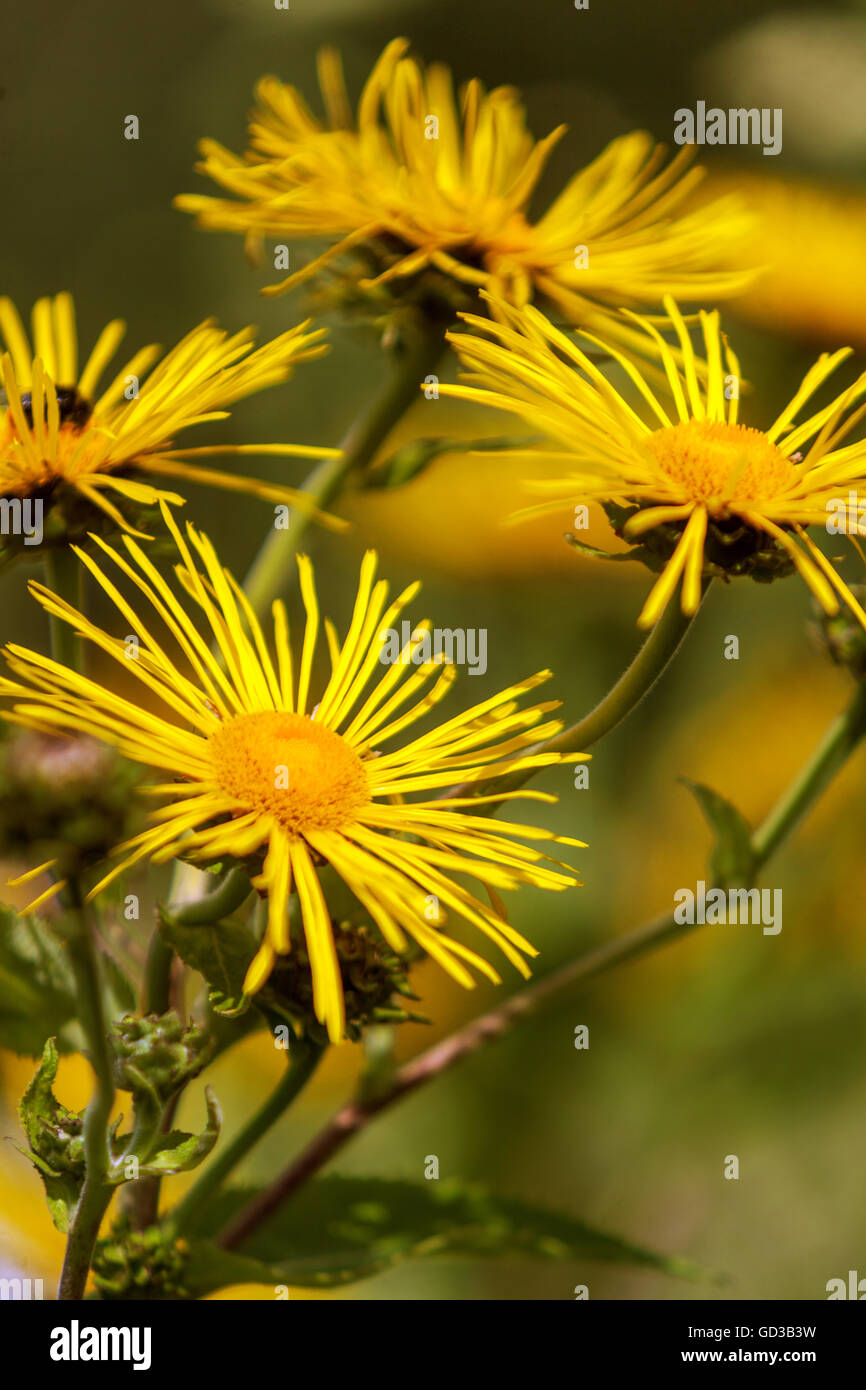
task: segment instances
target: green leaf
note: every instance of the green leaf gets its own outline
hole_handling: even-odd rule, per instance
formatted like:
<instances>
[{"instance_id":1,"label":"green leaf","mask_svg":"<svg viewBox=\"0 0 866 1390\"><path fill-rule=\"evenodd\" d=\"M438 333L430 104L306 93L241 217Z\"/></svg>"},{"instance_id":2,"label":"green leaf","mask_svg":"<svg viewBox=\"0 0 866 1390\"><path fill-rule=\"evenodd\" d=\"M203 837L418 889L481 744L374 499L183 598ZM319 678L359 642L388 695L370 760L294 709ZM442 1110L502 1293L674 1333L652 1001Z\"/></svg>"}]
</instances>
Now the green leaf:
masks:
<instances>
[{"instance_id":1,"label":"green leaf","mask_svg":"<svg viewBox=\"0 0 866 1390\"><path fill-rule=\"evenodd\" d=\"M741 813L721 795L703 784L681 778L682 783L689 788L696 798L715 836L715 841L709 859L708 870L712 884L723 889L730 887L750 887L754 881L756 871L755 856L752 848L751 829Z\"/></svg>"},{"instance_id":2,"label":"green leaf","mask_svg":"<svg viewBox=\"0 0 866 1390\"><path fill-rule=\"evenodd\" d=\"M644 1267L675 1277L694 1278L701 1272L692 1264L645 1249L592 1227L573 1216L547 1210L517 1199L493 1197L482 1189L464 1184L432 1182L422 1185L399 1180L329 1177L308 1184L298 1199L283 1206L234 1253L222 1251L203 1237L221 1229L257 1193L255 1188L232 1188L200 1211L190 1231L190 1265L184 1282L196 1298L232 1283L286 1284L308 1287L333 1287L353 1283L411 1258L532 1256L547 1259L579 1261L591 1260Z\"/></svg>"},{"instance_id":3,"label":"green leaf","mask_svg":"<svg viewBox=\"0 0 866 1390\"><path fill-rule=\"evenodd\" d=\"M243 992L243 983L247 969L257 949L256 939L248 927L235 919L210 924L192 925L181 924L161 906L159 914L159 930L165 940L185 963L202 974L209 986L209 1001L215 1012L232 1015L244 1013L249 1002Z\"/></svg>"},{"instance_id":4,"label":"green leaf","mask_svg":"<svg viewBox=\"0 0 866 1390\"><path fill-rule=\"evenodd\" d=\"M20 917L11 910L0 907L0 1045L22 1055L37 1057L42 1053L46 1037L55 1036L60 1051L70 1051L75 1045L75 1026L76 1002L74 981L66 950L45 922L36 917Z\"/></svg>"},{"instance_id":5,"label":"green leaf","mask_svg":"<svg viewBox=\"0 0 866 1390\"><path fill-rule=\"evenodd\" d=\"M181 1131L172 1131L159 1137L160 1149L140 1165L139 1172L143 1175L166 1176L188 1171L198 1166L212 1150L217 1141L221 1125L221 1111L211 1088L206 1085L205 1094L207 1113L207 1122L204 1130L198 1136Z\"/></svg>"},{"instance_id":6,"label":"green leaf","mask_svg":"<svg viewBox=\"0 0 866 1390\"><path fill-rule=\"evenodd\" d=\"M213 1241L202 1239L195 1239L188 1242L188 1258L184 1268L184 1287L190 1299L200 1299L220 1289L236 1285L253 1284L277 1285L288 1282L269 1265L250 1257L224 1250Z\"/></svg>"},{"instance_id":7,"label":"green leaf","mask_svg":"<svg viewBox=\"0 0 866 1390\"><path fill-rule=\"evenodd\" d=\"M58 1068L58 1052L54 1039L48 1039L45 1043L40 1064L20 1103L19 1116L30 1147L27 1155L43 1179L48 1207L57 1228L64 1233L68 1232L70 1212L78 1200L84 1180L84 1154L81 1116L68 1110L57 1101L52 1091Z\"/></svg>"}]
</instances>

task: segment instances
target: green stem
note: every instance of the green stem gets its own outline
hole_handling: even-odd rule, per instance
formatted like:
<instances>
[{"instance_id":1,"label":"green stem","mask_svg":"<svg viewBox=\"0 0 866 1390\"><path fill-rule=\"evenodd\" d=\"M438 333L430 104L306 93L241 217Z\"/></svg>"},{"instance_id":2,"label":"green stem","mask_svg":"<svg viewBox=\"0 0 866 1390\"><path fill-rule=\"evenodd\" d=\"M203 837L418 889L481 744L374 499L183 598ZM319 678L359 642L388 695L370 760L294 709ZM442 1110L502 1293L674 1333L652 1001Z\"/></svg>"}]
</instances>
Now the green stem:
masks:
<instances>
[{"instance_id":1,"label":"green stem","mask_svg":"<svg viewBox=\"0 0 866 1390\"><path fill-rule=\"evenodd\" d=\"M256 1113L251 1117L214 1161L207 1166L172 1213L172 1221L178 1233L183 1233L237 1165L252 1149L295 1099L312 1075L326 1050L318 1045L297 1043L294 1047L288 1068L275 1089Z\"/></svg>"},{"instance_id":2,"label":"green stem","mask_svg":"<svg viewBox=\"0 0 866 1390\"><path fill-rule=\"evenodd\" d=\"M866 684L861 684L847 708L832 724L809 760L804 766L788 790L779 800L753 838L753 848L760 865L764 863L793 830L811 804L832 780L866 733Z\"/></svg>"},{"instance_id":3,"label":"green stem","mask_svg":"<svg viewBox=\"0 0 866 1390\"><path fill-rule=\"evenodd\" d=\"M321 461L304 482L302 489L319 508L327 508L337 497L350 474L361 472L372 460L395 426L413 403L420 398L420 384L435 366L445 349L443 324L418 322L407 326L395 353L399 352L390 375L368 408L352 426L342 442L340 456ZM311 521L309 514L294 508L287 529L271 531L244 580L244 588L255 612L261 617L289 583L290 564Z\"/></svg>"},{"instance_id":4,"label":"green stem","mask_svg":"<svg viewBox=\"0 0 866 1390\"><path fill-rule=\"evenodd\" d=\"M337 1112L283 1171L234 1217L217 1239L222 1248L236 1249L291 1196L327 1164L380 1113L488 1043L503 1036L516 1023L535 1013L541 1006L578 984L584 984L621 964L640 957L695 930L697 924L678 923L670 912L590 951L512 996L501 1006L476 1019L398 1069L388 1087L371 1098L352 1101ZM764 866L866 735L866 686L860 686L845 712L837 719L799 774L751 839L756 871Z\"/></svg>"},{"instance_id":5,"label":"green stem","mask_svg":"<svg viewBox=\"0 0 866 1390\"><path fill-rule=\"evenodd\" d=\"M80 610L83 606L83 565L68 546L47 549L44 559L45 578L46 586L54 593ZM61 619L52 615L50 621L51 652L54 659L76 672L81 669L82 643L69 625Z\"/></svg>"},{"instance_id":6,"label":"green stem","mask_svg":"<svg viewBox=\"0 0 866 1390\"><path fill-rule=\"evenodd\" d=\"M228 915L245 901L252 889L248 878L239 868L229 872L213 892L195 901L173 904L165 910L168 915L185 925L199 925L219 920ZM149 942L142 993L142 1011L161 1016L171 1008L171 976L174 953L156 925ZM120 1195L120 1208L136 1230L143 1230L157 1220L161 1181L159 1175L149 1175L124 1185Z\"/></svg>"},{"instance_id":7,"label":"green stem","mask_svg":"<svg viewBox=\"0 0 866 1390\"><path fill-rule=\"evenodd\" d=\"M161 935L158 926L155 926L150 939L145 966L145 974L142 995L142 1008L144 1013L162 1015L169 1010L171 1002L170 994L172 965L174 958L174 952Z\"/></svg>"},{"instance_id":8,"label":"green stem","mask_svg":"<svg viewBox=\"0 0 866 1390\"><path fill-rule=\"evenodd\" d=\"M167 905L166 915L184 926L204 925L219 921L230 915L246 901L252 890L249 877L241 868L235 867L228 872L213 892L191 901Z\"/></svg>"},{"instance_id":9,"label":"green stem","mask_svg":"<svg viewBox=\"0 0 866 1390\"><path fill-rule=\"evenodd\" d=\"M614 729L637 707L658 681L683 642L697 615L684 616L678 602L672 600L626 670L594 709L581 720L550 739L527 749L526 756L544 752L583 753ZM539 769L531 767L499 779L494 783L468 782L443 793L448 797L472 797L491 790L510 791L520 789ZM492 815L496 808L496 803L484 803L484 815ZM704 594L712 581L706 580Z\"/></svg>"},{"instance_id":10,"label":"green stem","mask_svg":"<svg viewBox=\"0 0 866 1390\"><path fill-rule=\"evenodd\" d=\"M92 1257L100 1226L113 1191L107 1180L111 1159L108 1136L108 1126L114 1098L114 1079L98 959L90 927L82 907L76 887L69 919L72 927L68 948L75 981L78 1015L85 1039L85 1049L94 1071L95 1088L84 1117L85 1180L71 1223L58 1293L60 1300L79 1300L83 1298Z\"/></svg>"},{"instance_id":11,"label":"green stem","mask_svg":"<svg viewBox=\"0 0 866 1390\"><path fill-rule=\"evenodd\" d=\"M629 666L612 688L589 714L544 745L550 751L584 751L607 735L637 707L658 681L683 642L697 615L684 615L675 597L667 606L661 617ZM704 585L705 594L711 580Z\"/></svg>"}]
</instances>

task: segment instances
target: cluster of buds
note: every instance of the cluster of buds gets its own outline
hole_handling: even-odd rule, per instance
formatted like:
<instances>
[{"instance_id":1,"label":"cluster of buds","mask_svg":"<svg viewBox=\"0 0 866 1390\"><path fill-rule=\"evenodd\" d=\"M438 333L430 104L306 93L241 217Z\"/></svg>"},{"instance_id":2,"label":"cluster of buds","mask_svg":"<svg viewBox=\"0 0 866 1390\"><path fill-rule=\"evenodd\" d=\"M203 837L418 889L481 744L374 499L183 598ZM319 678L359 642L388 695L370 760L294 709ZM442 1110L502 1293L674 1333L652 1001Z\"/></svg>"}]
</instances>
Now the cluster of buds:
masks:
<instances>
[{"instance_id":1,"label":"cluster of buds","mask_svg":"<svg viewBox=\"0 0 866 1390\"><path fill-rule=\"evenodd\" d=\"M121 1218L113 1224L110 1234L97 1243L92 1267L94 1282L102 1298L108 1300L157 1300L184 1299L190 1297L183 1282L189 1257L187 1244L159 1225L153 1225L142 1231L135 1231L126 1218Z\"/></svg>"},{"instance_id":2,"label":"cluster of buds","mask_svg":"<svg viewBox=\"0 0 866 1390\"><path fill-rule=\"evenodd\" d=\"M204 1068L210 1056L212 1043L203 1031L193 1025L185 1026L174 1011L160 1016L153 1014L142 1016L128 1015L114 1024L111 1039L114 1058L115 1081L118 1088L137 1094L144 1091L155 1095L164 1105Z\"/></svg>"}]
</instances>

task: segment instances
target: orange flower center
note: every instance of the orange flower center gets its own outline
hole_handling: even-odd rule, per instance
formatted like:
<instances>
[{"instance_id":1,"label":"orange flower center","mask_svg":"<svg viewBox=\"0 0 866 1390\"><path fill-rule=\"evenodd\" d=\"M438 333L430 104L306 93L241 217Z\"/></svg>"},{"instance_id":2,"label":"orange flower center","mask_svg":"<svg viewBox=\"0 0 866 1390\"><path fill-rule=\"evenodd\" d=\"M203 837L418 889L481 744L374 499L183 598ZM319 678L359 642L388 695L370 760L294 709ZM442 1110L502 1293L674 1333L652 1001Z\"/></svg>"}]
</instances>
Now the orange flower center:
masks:
<instances>
[{"instance_id":1,"label":"orange flower center","mask_svg":"<svg viewBox=\"0 0 866 1390\"><path fill-rule=\"evenodd\" d=\"M723 509L731 502L746 505L779 496L789 487L796 475L795 466L763 432L743 425L695 420L690 420L653 432L644 443L656 466L686 499Z\"/></svg>"},{"instance_id":2,"label":"orange flower center","mask_svg":"<svg viewBox=\"0 0 866 1390\"><path fill-rule=\"evenodd\" d=\"M221 789L248 809L271 814L289 832L299 836L310 831L337 829L353 819L370 801L365 771L361 760L341 736L305 716L272 710L232 717L211 735L210 742L216 779Z\"/></svg>"}]
</instances>

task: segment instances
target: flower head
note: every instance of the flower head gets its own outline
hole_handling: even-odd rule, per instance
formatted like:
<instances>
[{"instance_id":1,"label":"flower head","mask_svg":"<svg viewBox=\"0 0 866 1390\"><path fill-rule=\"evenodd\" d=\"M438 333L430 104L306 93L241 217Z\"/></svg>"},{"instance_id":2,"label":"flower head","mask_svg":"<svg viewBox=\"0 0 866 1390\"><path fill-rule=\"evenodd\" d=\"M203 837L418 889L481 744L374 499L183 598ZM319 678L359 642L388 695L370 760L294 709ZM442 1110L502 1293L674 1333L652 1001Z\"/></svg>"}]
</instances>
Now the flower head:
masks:
<instances>
[{"instance_id":1,"label":"flower head","mask_svg":"<svg viewBox=\"0 0 866 1390\"><path fill-rule=\"evenodd\" d=\"M532 222L527 208L550 151L566 130L562 125L537 143L528 131L518 92L507 86L486 93L478 80L468 82L456 103L448 69L436 64L427 70L407 55L408 41L397 38L386 47L366 83L354 122L336 52L324 50L318 67L328 120L320 123L295 89L270 76L260 81L250 127L250 150L240 158L210 139L203 142L201 170L229 193L229 198L183 195L175 205L198 216L201 226L243 233L254 247L265 237L327 239L326 252L269 292L288 290L352 247L374 251L368 286L415 277L433 268L450 283L489 289L517 304L543 294L573 323L597 319L601 307L659 300L664 289L684 296L721 295L742 286L749 277L720 268L746 225L735 197L687 212L679 207L702 175L685 150L666 165L664 149L641 131L613 141L593 162L574 177L540 218Z\"/></svg>"},{"instance_id":2,"label":"flower head","mask_svg":"<svg viewBox=\"0 0 866 1390\"><path fill-rule=\"evenodd\" d=\"M642 540L634 555L663 570L639 616L641 626L654 625L682 579L681 605L686 615L697 611L704 574L749 574L760 580L796 568L827 613L837 612L839 596L866 625L866 612L807 533L807 526L827 523L828 509L858 483L866 484L866 441L842 444L866 412L866 405L853 406L866 394L866 372L829 404L797 424L803 406L851 350L823 354L805 376L792 400L765 431L739 422L740 366L721 331L718 312L699 314L706 356L706 376L699 376L694 348L676 303L667 296L665 306L678 339L678 357L651 321L630 314L665 370L666 390L655 390L629 356L591 333L579 335L614 359L639 391L644 409L634 409L573 338L559 331L531 305L519 312L500 303L501 323L466 315L467 323L481 334L449 334L472 385L440 387L440 391L517 414L554 442L545 453L556 476L528 485L548 498L524 514L560 508L564 500L602 502L620 535Z\"/></svg>"},{"instance_id":3,"label":"flower head","mask_svg":"<svg viewBox=\"0 0 866 1390\"><path fill-rule=\"evenodd\" d=\"M199 459L206 455L281 454L321 457L335 451L296 445L245 445L176 449L173 441L181 431L204 421L224 418L232 402L289 377L295 364L325 353L322 330L310 331L306 322L253 351L250 328L230 336L209 320L200 325L160 359L160 349L152 344L134 353L100 395L98 384L123 337L125 325L117 319L105 326L80 373L72 297L64 293L37 301L32 314L33 347L11 300L0 298L0 337L6 349L0 364L4 397L0 407L0 497L11 499L38 498L59 517L47 538L62 541L81 536L94 524L94 509L122 528L133 529L110 497L138 506L153 506L161 499L178 505L185 499L141 478L179 479L250 493L271 501L308 505L302 495L287 488L200 466Z\"/></svg>"},{"instance_id":4,"label":"flower head","mask_svg":"<svg viewBox=\"0 0 866 1390\"><path fill-rule=\"evenodd\" d=\"M392 950L403 952L410 937L465 986L473 983L469 965L493 980L500 978L487 960L442 930L446 911L462 917L486 935L523 974L534 949L505 919L497 893L526 883L557 891L576 883L575 875L526 842L557 838L531 825L505 823L466 812L466 799L426 799L440 789L560 762L565 754L532 752L530 747L563 727L548 717L556 702L520 708L518 699L549 677L544 671L393 747L393 740L435 707L453 683L454 667L437 659L414 660L429 647L429 624L415 627L396 660L383 668L381 639L418 590L414 584L389 604L387 583L375 580L376 556L366 553L351 622L344 642L326 622L332 674L314 696L313 662L320 622L312 570L306 558L298 560L306 623L300 654L292 651L285 608L273 604L275 660L243 592L220 563L210 541L188 524L184 536L164 506L165 519L180 553L177 580L203 621L204 634L132 536L123 535L127 555L95 537L107 561L134 584L174 637L180 660L172 657L123 597L95 558L82 551L79 557L141 639L138 660L125 659L126 643L101 630L39 583L30 588L43 607L96 645L138 682L143 699L126 698L34 651L11 645L6 654L15 679L0 680L0 694L17 700L11 718L42 728L88 733L170 778L148 789L164 801L151 826L119 848L120 863L93 888L91 897L136 861L178 856L206 864L231 859L247 864L268 904L267 930L247 974L246 990L256 992L291 945L289 897L294 889L312 972L314 1010L335 1040L345 1032L339 960L319 870L326 864L344 881ZM454 875L470 875L485 887L491 902L478 900ZM472 805L519 796L548 801L555 799L535 791L473 798ZM163 712L148 708L155 696Z\"/></svg>"}]
</instances>

